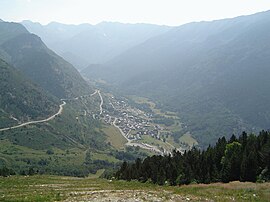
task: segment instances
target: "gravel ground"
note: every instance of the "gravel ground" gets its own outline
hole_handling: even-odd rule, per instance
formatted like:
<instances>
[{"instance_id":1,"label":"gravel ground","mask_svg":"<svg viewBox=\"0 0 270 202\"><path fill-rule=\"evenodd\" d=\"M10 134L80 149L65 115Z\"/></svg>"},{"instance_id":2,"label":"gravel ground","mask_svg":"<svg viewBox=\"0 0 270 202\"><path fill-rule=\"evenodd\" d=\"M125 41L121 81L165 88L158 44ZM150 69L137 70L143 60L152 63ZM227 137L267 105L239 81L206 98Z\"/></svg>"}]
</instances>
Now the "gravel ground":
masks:
<instances>
[{"instance_id":1,"label":"gravel ground","mask_svg":"<svg viewBox=\"0 0 270 202\"><path fill-rule=\"evenodd\" d=\"M211 201L206 199L185 197L178 195L173 194L169 192L165 192L165 191L161 193L159 192L149 191L123 190L101 190L99 191L94 191L74 192L70 193L70 197L64 201L67 202L73 202L77 201L84 202L135 202L143 202L147 201L154 202L172 202L177 201L175 202L192 201Z\"/></svg>"}]
</instances>

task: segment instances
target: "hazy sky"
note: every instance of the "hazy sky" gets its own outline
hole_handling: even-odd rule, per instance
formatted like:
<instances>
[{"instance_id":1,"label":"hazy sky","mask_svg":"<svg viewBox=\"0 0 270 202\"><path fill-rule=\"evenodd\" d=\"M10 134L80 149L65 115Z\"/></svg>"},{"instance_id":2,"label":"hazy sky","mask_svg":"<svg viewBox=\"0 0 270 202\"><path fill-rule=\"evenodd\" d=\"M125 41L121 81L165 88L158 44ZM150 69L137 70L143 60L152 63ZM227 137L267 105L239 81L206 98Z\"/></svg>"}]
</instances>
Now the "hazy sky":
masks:
<instances>
[{"instance_id":1,"label":"hazy sky","mask_svg":"<svg viewBox=\"0 0 270 202\"><path fill-rule=\"evenodd\" d=\"M12 21L19 22L27 19L44 24L54 21L71 24L89 23L94 24L104 21L115 21L127 23L140 23L142 22L147 23L173 25L178 25L193 21L197 21L219 19L255 13L261 11L270 10L270 0L0 0L0 18L6 21Z\"/></svg>"}]
</instances>

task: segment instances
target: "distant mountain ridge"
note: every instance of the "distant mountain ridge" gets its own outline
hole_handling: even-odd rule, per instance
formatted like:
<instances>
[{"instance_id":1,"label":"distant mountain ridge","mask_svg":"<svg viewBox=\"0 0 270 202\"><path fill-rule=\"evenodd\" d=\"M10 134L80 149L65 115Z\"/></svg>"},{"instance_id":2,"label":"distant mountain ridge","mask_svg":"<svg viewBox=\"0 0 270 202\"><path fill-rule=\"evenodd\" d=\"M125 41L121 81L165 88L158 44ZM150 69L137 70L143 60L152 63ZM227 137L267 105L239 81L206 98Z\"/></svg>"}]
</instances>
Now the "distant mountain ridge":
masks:
<instances>
[{"instance_id":1,"label":"distant mountain ridge","mask_svg":"<svg viewBox=\"0 0 270 202\"><path fill-rule=\"evenodd\" d=\"M45 45L38 36L29 33L21 24L2 22L0 25L0 36L8 36L4 38L1 38L0 51L0 57L7 61L10 64L17 68L33 81L40 85L41 87L59 98L73 97L93 91L74 67L49 49Z\"/></svg>"},{"instance_id":2,"label":"distant mountain ridge","mask_svg":"<svg viewBox=\"0 0 270 202\"><path fill-rule=\"evenodd\" d=\"M23 21L22 24L31 32L41 37L44 42L48 45L48 47L55 51L62 56L68 61L75 65L80 69L89 65L90 64L102 64L116 56L122 53L128 49L145 41L152 37L159 35L169 30L171 27L146 24L127 24L107 22L100 23L96 25L85 24L77 25L67 25L54 22L44 26L38 23L34 23L30 21Z\"/></svg>"},{"instance_id":3,"label":"distant mountain ridge","mask_svg":"<svg viewBox=\"0 0 270 202\"><path fill-rule=\"evenodd\" d=\"M160 102L166 107L179 113L186 128L183 132L189 131L202 143L206 145L215 141L217 137L234 133L238 133L244 130L250 131L269 128L270 122L270 84L269 80L270 72L269 66L270 62L270 11L252 15L209 22L190 23L174 28L162 35L156 36L137 46L132 48L104 64L103 68L91 66L82 72L90 78L101 79L117 86L126 93L149 97Z\"/></svg>"}]
</instances>

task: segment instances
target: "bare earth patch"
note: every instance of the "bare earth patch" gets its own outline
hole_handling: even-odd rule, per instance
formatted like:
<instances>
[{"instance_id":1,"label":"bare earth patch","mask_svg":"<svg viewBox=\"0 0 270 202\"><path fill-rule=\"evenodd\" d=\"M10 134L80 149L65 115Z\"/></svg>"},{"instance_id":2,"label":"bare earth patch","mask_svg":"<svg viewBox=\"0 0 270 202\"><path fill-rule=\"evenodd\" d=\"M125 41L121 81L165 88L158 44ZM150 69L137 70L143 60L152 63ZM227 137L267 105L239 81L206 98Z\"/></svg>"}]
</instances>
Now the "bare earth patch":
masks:
<instances>
[{"instance_id":1,"label":"bare earth patch","mask_svg":"<svg viewBox=\"0 0 270 202\"><path fill-rule=\"evenodd\" d=\"M74 192L70 193L70 197L64 201L67 202L73 202L80 201L84 202L88 201L99 202L141 202L145 201L154 202L170 202L177 201L175 202L190 201L212 201L210 200L204 199L196 197L182 197L184 196L174 194L171 192L166 191L162 192L152 191L130 190L100 190L98 191Z\"/></svg>"}]
</instances>

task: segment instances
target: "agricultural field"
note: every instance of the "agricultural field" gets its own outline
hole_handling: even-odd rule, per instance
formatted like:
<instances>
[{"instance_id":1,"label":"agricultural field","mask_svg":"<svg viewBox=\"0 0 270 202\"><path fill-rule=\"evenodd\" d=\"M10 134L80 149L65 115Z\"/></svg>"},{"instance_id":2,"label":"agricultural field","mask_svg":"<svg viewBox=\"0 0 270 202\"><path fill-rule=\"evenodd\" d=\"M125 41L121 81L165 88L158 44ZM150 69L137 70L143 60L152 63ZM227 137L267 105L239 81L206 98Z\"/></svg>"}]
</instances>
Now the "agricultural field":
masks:
<instances>
[{"instance_id":1,"label":"agricultural field","mask_svg":"<svg viewBox=\"0 0 270 202\"><path fill-rule=\"evenodd\" d=\"M120 150L124 150L125 144L127 141L121 134L119 130L115 127L110 125L104 125L103 129L102 130L107 136L107 143L111 144L114 148Z\"/></svg>"},{"instance_id":2,"label":"agricultural field","mask_svg":"<svg viewBox=\"0 0 270 202\"><path fill-rule=\"evenodd\" d=\"M176 148L179 147L179 144L183 144L184 148L190 148L194 146L198 145L197 139L196 141L190 132L184 133L182 132L183 130L180 118L177 115L177 113L163 110L164 109L160 109L156 103L152 101L147 98L135 96L130 96L129 98L133 101L138 108L142 108L143 109L147 112L152 114L152 121L164 129L160 132L161 141L154 141L153 139L153 141L157 143L158 142L160 143L165 138L168 143ZM159 146L164 146L163 142ZM172 136L176 135L176 137ZM178 135L181 134L183 135ZM143 140L145 139L144 137Z\"/></svg>"}]
</instances>

